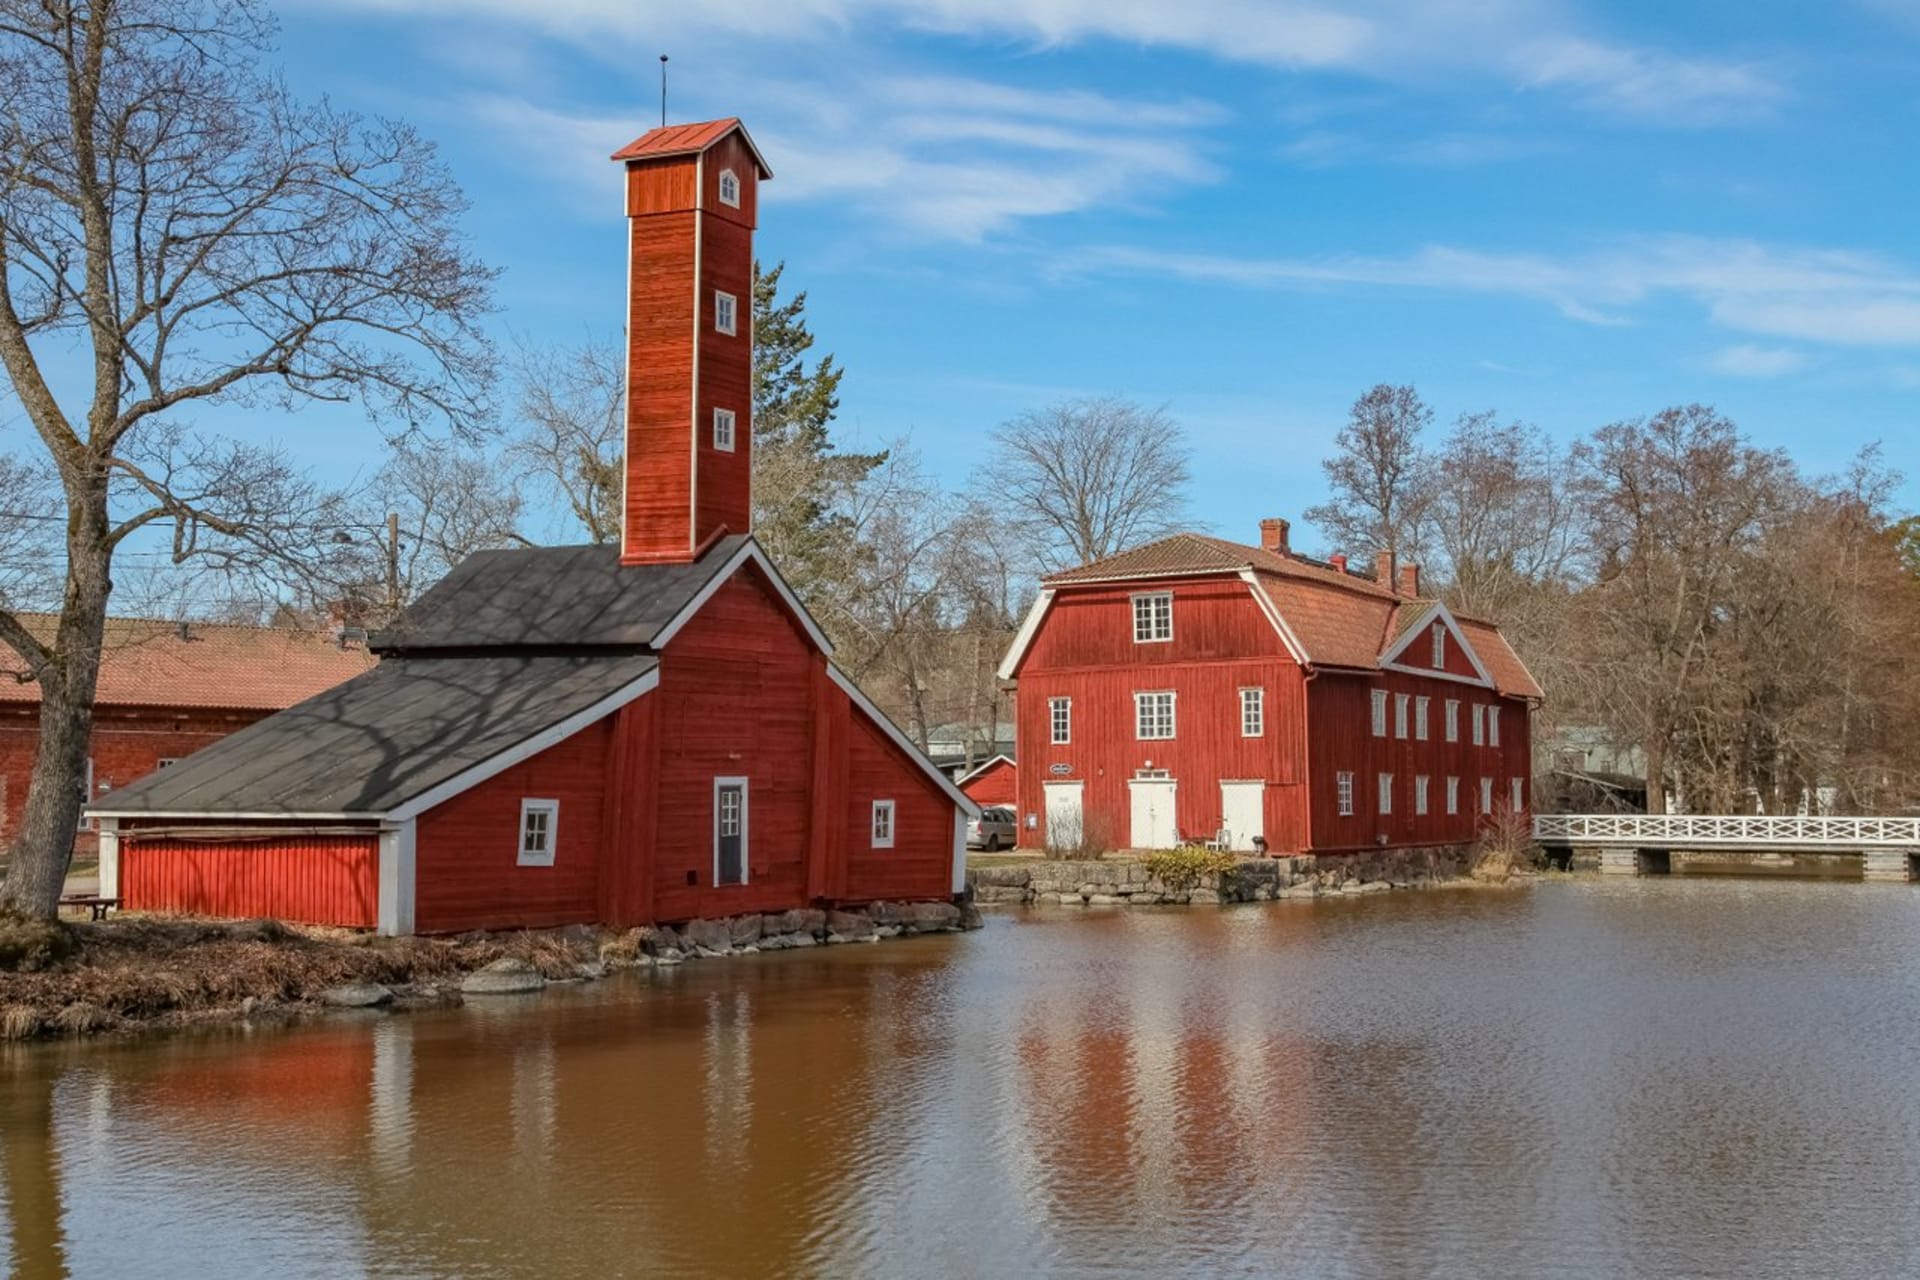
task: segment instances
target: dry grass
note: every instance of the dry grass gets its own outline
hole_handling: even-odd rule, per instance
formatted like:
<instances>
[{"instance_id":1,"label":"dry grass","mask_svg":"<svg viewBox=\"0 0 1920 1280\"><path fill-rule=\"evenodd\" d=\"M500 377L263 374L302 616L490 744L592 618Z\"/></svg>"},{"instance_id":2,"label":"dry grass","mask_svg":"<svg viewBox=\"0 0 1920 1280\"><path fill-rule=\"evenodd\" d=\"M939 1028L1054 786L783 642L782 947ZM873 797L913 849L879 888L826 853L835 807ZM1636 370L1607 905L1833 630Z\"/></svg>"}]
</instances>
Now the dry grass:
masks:
<instances>
[{"instance_id":1,"label":"dry grass","mask_svg":"<svg viewBox=\"0 0 1920 1280\"><path fill-rule=\"evenodd\" d=\"M131 1025L170 1023L239 1014L244 1007L309 1005L327 988L353 982L375 982L402 989L438 988L507 955L526 960L548 978L572 977L597 957L601 938L594 930L578 929L440 938L381 939L345 930L294 928L270 921L226 923L189 919L129 916L98 923L46 926L67 940L67 950L55 959L44 945L16 948L30 963L0 964L0 1039L17 1040L43 1035L83 1035Z\"/></svg>"},{"instance_id":2,"label":"dry grass","mask_svg":"<svg viewBox=\"0 0 1920 1280\"><path fill-rule=\"evenodd\" d=\"M1480 839L1474 848L1471 875L1476 880L1491 883L1504 883L1514 875L1535 869L1541 859L1541 851L1533 838L1531 821L1526 814L1503 805L1482 821Z\"/></svg>"}]
</instances>

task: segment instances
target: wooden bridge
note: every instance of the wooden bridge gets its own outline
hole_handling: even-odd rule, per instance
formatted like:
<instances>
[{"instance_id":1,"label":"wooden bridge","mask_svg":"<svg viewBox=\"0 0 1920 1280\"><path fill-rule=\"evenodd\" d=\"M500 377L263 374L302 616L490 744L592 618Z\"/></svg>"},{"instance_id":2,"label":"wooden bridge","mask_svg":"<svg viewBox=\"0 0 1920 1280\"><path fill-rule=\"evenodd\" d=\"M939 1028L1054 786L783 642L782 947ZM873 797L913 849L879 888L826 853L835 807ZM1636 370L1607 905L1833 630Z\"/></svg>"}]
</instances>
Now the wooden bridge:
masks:
<instances>
[{"instance_id":1,"label":"wooden bridge","mask_svg":"<svg viewBox=\"0 0 1920 1280\"><path fill-rule=\"evenodd\" d=\"M1596 849L1602 872L1622 874L1656 874L1670 870L1673 852L1768 855L1791 854L1858 855L1865 880L1911 882L1920 872L1920 817L1673 815L1628 815L1535 815L1534 839L1549 850Z\"/></svg>"}]
</instances>

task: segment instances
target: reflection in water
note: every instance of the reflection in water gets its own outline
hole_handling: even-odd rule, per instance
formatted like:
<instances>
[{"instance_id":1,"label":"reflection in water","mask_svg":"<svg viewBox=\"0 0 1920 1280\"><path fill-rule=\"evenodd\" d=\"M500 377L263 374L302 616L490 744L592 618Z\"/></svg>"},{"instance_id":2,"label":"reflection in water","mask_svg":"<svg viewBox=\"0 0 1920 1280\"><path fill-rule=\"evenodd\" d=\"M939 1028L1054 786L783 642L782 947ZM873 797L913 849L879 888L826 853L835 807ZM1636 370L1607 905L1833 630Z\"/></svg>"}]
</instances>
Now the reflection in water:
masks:
<instances>
[{"instance_id":1,"label":"reflection in water","mask_svg":"<svg viewBox=\"0 0 1920 1280\"><path fill-rule=\"evenodd\" d=\"M0 1061L0 1261L17 1276L1086 1275L1889 1275L1920 1271L1920 1084L1908 1069L1920 1040L1920 893L1866 886L1670 881L1560 885L1518 894L1423 894L1218 911L1048 912L993 920L983 934L705 964L444 1013L332 1020L296 1030L17 1050Z\"/></svg>"}]
</instances>

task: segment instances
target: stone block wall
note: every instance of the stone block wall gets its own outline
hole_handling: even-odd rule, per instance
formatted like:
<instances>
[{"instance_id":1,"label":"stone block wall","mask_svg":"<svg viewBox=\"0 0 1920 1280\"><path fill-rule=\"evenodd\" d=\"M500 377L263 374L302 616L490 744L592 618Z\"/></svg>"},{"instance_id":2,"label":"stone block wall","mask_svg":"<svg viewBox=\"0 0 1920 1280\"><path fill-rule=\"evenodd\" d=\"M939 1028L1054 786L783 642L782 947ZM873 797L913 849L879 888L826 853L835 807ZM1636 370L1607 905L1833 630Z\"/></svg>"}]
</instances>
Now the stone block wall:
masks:
<instances>
[{"instance_id":1,"label":"stone block wall","mask_svg":"<svg viewBox=\"0 0 1920 1280\"><path fill-rule=\"evenodd\" d=\"M1358 854L1244 859L1228 872L1207 876L1191 889L1176 889L1154 878L1143 859L1055 860L968 870L968 881L979 904L1146 905L1248 902L1336 893L1355 894L1432 884L1467 877L1471 858L1465 847L1446 847L1386 850Z\"/></svg>"}]
</instances>

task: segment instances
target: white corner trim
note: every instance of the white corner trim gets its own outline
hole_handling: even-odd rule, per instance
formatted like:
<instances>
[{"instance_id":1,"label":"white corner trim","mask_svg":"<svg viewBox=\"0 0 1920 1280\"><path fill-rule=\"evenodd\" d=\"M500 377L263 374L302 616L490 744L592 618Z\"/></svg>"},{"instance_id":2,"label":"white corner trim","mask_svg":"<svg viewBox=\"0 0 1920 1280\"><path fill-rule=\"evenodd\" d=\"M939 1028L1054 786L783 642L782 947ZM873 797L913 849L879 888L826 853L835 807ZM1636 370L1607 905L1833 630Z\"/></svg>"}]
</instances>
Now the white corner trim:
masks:
<instances>
[{"instance_id":1,"label":"white corner trim","mask_svg":"<svg viewBox=\"0 0 1920 1280\"><path fill-rule=\"evenodd\" d=\"M953 842L951 866L951 892L957 896L964 893L966 888L966 830L969 816L957 810L953 817Z\"/></svg>"},{"instance_id":2,"label":"white corner trim","mask_svg":"<svg viewBox=\"0 0 1920 1280\"><path fill-rule=\"evenodd\" d=\"M828 677L849 695L854 704L915 764L970 818L978 818L982 808L963 792L869 700L859 687L836 666L829 661L827 668Z\"/></svg>"},{"instance_id":3,"label":"white corner trim","mask_svg":"<svg viewBox=\"0 0 1920 1280\"><path fill-rule=\"evenodd\" d=\"M1013 680L1018 666L1035 636L1042 620L1056 594L1053 588L1043 588L1037 595L1012 643L1011 647L996 672L996 678L1003 680Z\"/></svg>"},{"instance_id":4,"label":"white corner trim","mask_svg":"<svg viewBox=\"0 0 1920 1280\"><path fill-rule=\"evenodd\" d=\"M109 817L99 817L98 822L98 895L105 898L117 898L119 894L120 851L117 819Z\"/></svg>"},{"instance_id":5,"label":"white corner trim","mask_svg":"<svg viewBox=\"0 0 1920 1280\"><path fill-rule=\"evenodd\" d=\"M968 781L978 776L998 763L1004 762L1010 765L1015 765L1014 758L1003 753L997 754L963 775L954 780L956 786L964 785Z\"/></svg>"},{"instance_id":6,"label":"white corner trim","mask_svg":"<svg viewBox=\"0 0 1920 1280\"><path fill-rule=\"evenodd\" d=\"M1310 665L1310 660L1303 646L1270 597L1254 571L1242 570L1238 575L1247 585L1251 594L1263 612L1280 636L1298 665L1305 667Z\"/></svg>"},{"instance_id":7,"label":"white corner trim","mask_svg":"<svg viewBox=\"0 0 1920 1280\"><path fill-rule=\"evenodd\" d=\"M815 645L822 653L831 657L833 646L756 541L750 537L685 606L655 634L649 646L657 651L663 649L719 590L741 566L751 561L759 566L773 585L781 600L794 615Z\"/></svg>"},{"instance_id":8,"label":"white corner trim","mask_svg":"<svg viewBox=\"0 0 1920 1280\"><path fill-rule=\"evenodd\" d=\"M1420 639L1431 635L1427 623L1436 618L1442 621L1485 685L1492 687L1493 679L1455 617L1442 601L1434 601L1426 612L1422 613L1418 624L1409 627L1400 639L1381 656L1382 668L1448 678L1450 673L1437 672L1430 668L1409 667L1398 663L1397 659ZM1467 683L1476 683L1459 676L1449 677Z\"/></svg>"},{"instance_id":9,"label":"white corner trim","mask_svg":"<svg viewBox=\"0 0 1920 1280\"><path fill-rule=\"evenodd\" d=\"M382 827L378 840L378 896L377 933L383 936L405 936L414 933L416 900L416 823L410 818L399 823Z\"/></svg>"},{"instance_id":10,"label":"white corner trim","mask_svg":"<svg viewBox=\"0 0 1920 1280\"><path fill-rule=\"evenodd\" d=\"M656 665L652 670L598 701L430 789L396 806L384 815L358 815L382 817L391 822L403 823L557 744L656 688L659 683L659 670Z\"/></svg>"}]
</instances>

